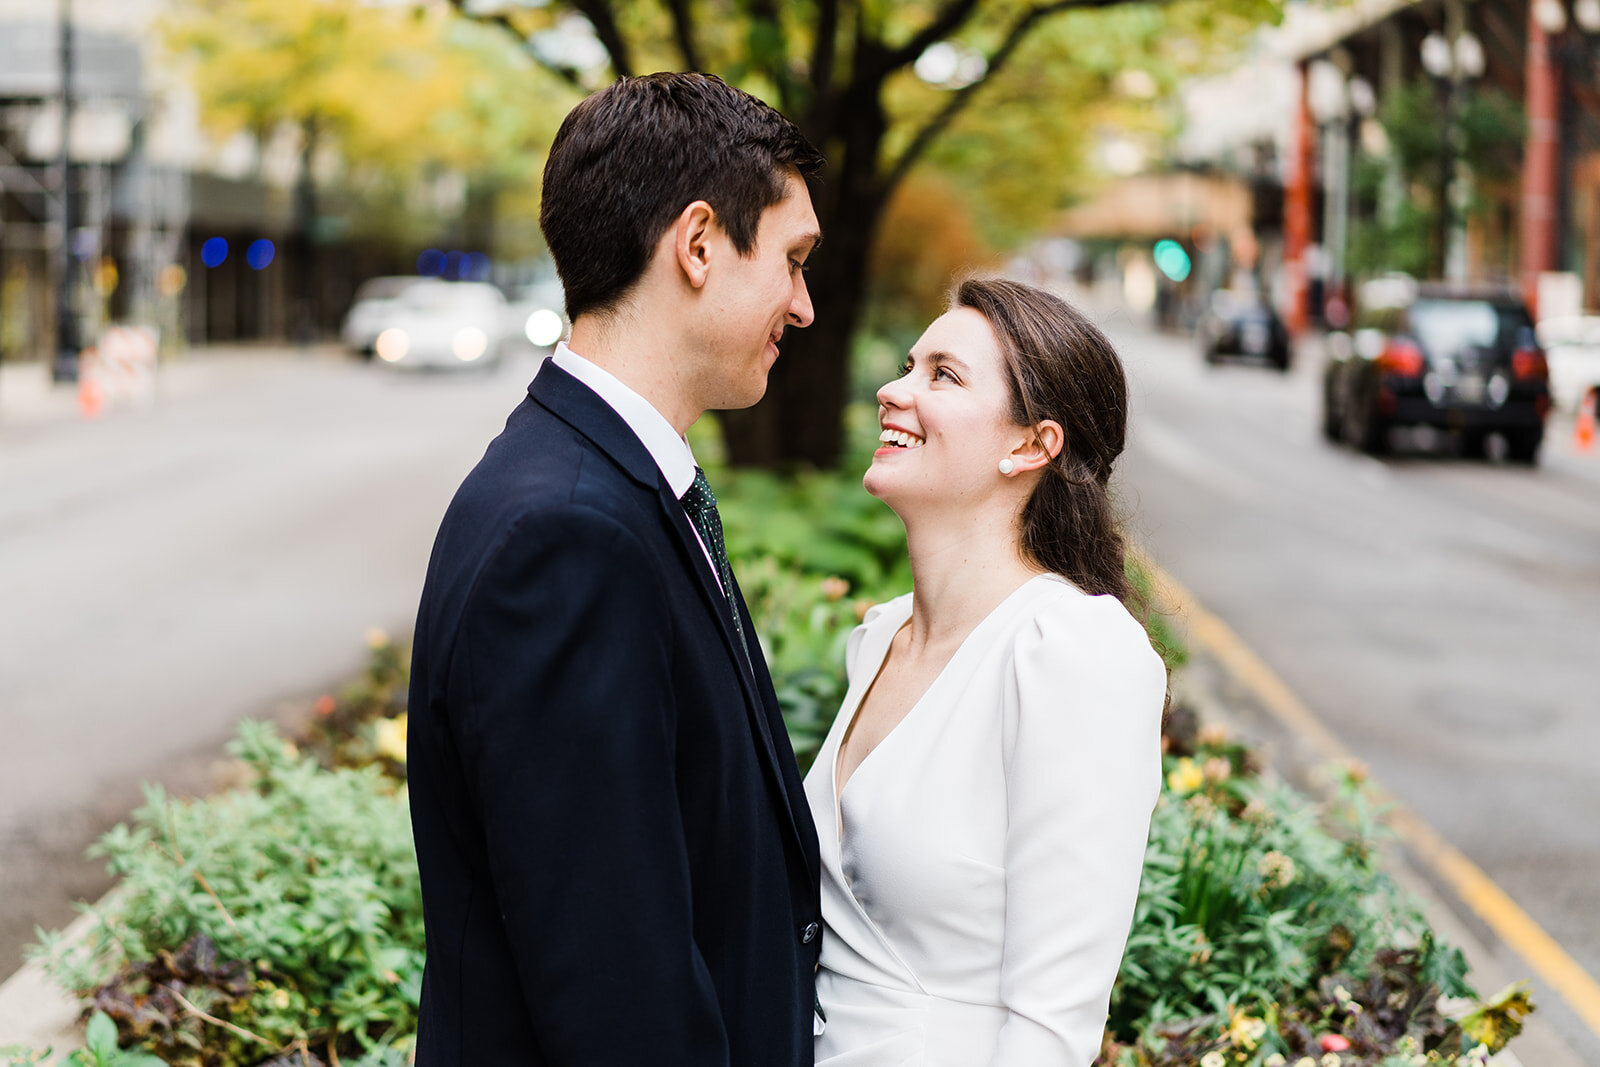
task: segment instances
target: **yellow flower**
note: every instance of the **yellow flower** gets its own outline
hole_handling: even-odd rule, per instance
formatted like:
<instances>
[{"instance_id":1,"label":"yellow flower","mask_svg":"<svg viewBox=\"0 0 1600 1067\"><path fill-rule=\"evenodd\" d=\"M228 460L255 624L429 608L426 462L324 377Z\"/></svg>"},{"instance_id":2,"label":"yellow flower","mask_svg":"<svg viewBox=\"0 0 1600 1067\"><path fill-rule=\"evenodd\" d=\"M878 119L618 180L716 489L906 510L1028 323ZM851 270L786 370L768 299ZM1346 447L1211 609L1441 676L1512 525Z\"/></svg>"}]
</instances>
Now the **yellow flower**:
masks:
<instances>
[{"instance_id":1,"label":"yellow flower","mask_svg":"<svg viewBox=\"0 0 1600 1067\"><path fill-rule=\"evenodd\" d=\"M1267 1028L1266 1021L1250 1016L1247 1012L1240 1011L1232 1015L1228 1029L1228 1037L1236 1047L1248 1050L1254 1049L1265 1035Z\"/></svg>"},{"instance_id":2,"label":"yellow flower","mask_svg":"<svg viewBox=\"0 0 1600 1067\"><path fill-rule=\"evenodd\" d=\"M1201 747L1207 747L1214 748L1223 746L1227 743L1228 735L1225 728L1214 725L1209 725L1200 728L1196 735L1196 744Z\"/></svg>"},{"instance_id":3,"label":"yellow flower","mask_svg":"<svg viewBox=\"0 0 1600 1067\"><path fill-rule=\"evenodd\" d=\"M1203 774L1205 781L1214 784L1224 782L1232 773L1232 764L1226 757L1216 756L1206 760L1203 766Z\"/></svg>"},{"instance_id":4,"label":"yellow flower","mask_svg":"<svg viewBox=\"0 0 1600 1067\"><path fill-rule=\"evenodd\" d=\"M374 650L382 648L390 644L390 638L386 631L377 627L371 627L366 631L365 640L369 648Z\"/></svg>"},{"instance_id":5,"label":"yellow flower","mask_svg":"<svg viewBox=\"0 0 1600 1067\"><path fill-rule=\"evenodd\" d=\"M1294 1067L1317 1067L1316 1061L1309 1056L1306 1056L1296 1061Z\"/></svg>"},{"instance_id":6,"label":"yellow flower","mask_svg":"<svg viewBox=\"0 0 1600 1067\"><path fill-rule=\"evenodd\" d=\"M1337 1052L1327 1052L1321 1059L1321 1067L1340 1067L1341 1059Z\"/></svg>"},{"instance_id":7,"label":"yellow flower","mask_svg":"<svg viewBox=\"0 0 1600 1067\"><path fill-rule=\"evenodd\" d=\"M1167 784L1172 791L1186 795L1199 789L1204 783L1204 773L1198 764L1190 757L1179 758L1177 764L1167 777Z\"/></svg>"},{"instance_id":8,"label":"yellow flower","mask_svg":"<svg viewBox=\"0 0 1600 1067\"><path fill-rule=\"evenodd\" d=\"M407 714L403 712L396 717L380 720L375 727L375 747L378 754L393 761L402 763L406 762L406 753L408 733Z\"/></svg>"},{"instance_id":9,"label":"yellow flower","mask_svg":"<svg viewBox=\"0 0 1600 1067\"><path fill-rule=\"evenodd\" d=\"M838 576L830 576L822 580L821 589L826 601L836 601L841 599L850 592L850 581Z\"/></svg>"},{"instance_id":10,"label":"yellow flower","mask_svg":"<svg viewBox=\"0 0 1600 1067\"><path fill-rule=\"evenodd\" d=\"M278 1010L286 1010L290 1005L291 1000L290 995L287 990L279 988L272 993L271 999L271 1003L274 1008Z\"/></svg>"},{"instance_id":11,"label":"yellow flower","mask_svg":"<svg viewBox=\"0 0 1600 1067\"><path fill-rule=\"evenodd\" d=\"M1280 1053L1274 1053L1266 1058L1263 1063L1263 1067L1285 1067L1286 1061L1285 1057Z\"/></svg>"},{"instance_id":12,"label":"yellow flower","mask_svg":"<svg viewBox=\"0 0 1600 1067\"><path fill-rule=\"evenodd\" d=\"M1201 1067L1225 1067L1226 1062L1225 1058L1221 1052L1217 1050L1213 1050L1203 1055L1200 1062Z\"/></svg>"}]
</instances>

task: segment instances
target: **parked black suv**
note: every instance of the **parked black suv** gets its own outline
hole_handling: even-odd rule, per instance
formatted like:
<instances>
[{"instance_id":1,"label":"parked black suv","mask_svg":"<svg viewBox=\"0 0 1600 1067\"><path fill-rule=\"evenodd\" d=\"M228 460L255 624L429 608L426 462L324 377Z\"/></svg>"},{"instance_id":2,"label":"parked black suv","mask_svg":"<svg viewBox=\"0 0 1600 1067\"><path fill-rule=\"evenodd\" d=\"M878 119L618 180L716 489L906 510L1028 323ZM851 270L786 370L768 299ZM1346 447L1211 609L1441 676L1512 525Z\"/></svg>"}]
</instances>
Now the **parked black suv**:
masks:
<instances>
[{"instance_id":1,"label":"parked black suv","mask_svg":"<svg viewBox=\"0 0 1600 1067\"><path fill-rule=\"evenodd\" d=\"M1464 452L1483 456L1489 434L1501 433L1513 462L1536 463L1550 402L1547 364L1525 304L1505 290L1472 290L1384 278L1364 287L1353 331L1328 335L1329 360L1324 375L1322 428L1325 436L1374 454L1388 451L1391 427L1425 425L1458 432Z\"/></svg>"}]
</instances>

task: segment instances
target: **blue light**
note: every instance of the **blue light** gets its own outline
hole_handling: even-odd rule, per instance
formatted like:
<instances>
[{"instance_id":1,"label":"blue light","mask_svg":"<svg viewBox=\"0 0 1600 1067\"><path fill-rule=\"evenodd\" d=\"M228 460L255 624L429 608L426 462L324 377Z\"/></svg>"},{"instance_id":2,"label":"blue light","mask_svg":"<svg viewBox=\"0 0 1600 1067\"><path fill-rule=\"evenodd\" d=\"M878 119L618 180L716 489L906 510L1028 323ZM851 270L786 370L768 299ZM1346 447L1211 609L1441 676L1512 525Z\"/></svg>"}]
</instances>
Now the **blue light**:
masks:
<instances>
[{"instance_id":1,"label":"blue light","mask_svg":"<svg viewBox=\"0 0 1600 1067\"><path fill-rule=\"evenodd\" d=\"M444 271L446 257L444 253L437 249L430 248L425 250L417 257L416 267L418 275L429 276L438 276Z\"/></svg>"},{"instance_id":2,"label":"blue light","mask_svg":"<svg viewBox=\"0 0 1600 1067\"><path fill-rule=\"evenodd\" d=\"M201 251L201 260L206 267L213 268L220 266L227 258L229 251L228 241L221 237L212 237L204 242Z\"/></svg>"},{"instance_id":3,"label":"blue light","mask_svg":"<svg viewBox=\"0 0 1600 1067\"><path fill-rule=\"evenodd\" d=\"M271 240L263 238L257 240L250 245L246 253L246 262L253 269L258 271L263 269L272 263L275 257L275 246Z\"/></svg>"},{"instance_id":4,"label":"blue light","mask_svg":"<svg viewBox=\"0 0 1600 1067\"><path fill-rule=\"evenodd\" d=\"M445 264L441 275L446 279L460 280L463 276L465 255L459 251L453 250L446 254Z\"/></svg>"},{"instance_id":5,"label":"blue light","mask_svg":"<svg viewBox=\"0 0 1600 1067\"><path fill-rule=\"evenodd\" d=\"M1174 282L1182 282L1189 276L1192 266L1190 258L1182 246L1175 241L1169 239L1157 242L1153 251L1154 260L1158 269Z\"/></svg>"},{"instance_id":6,"label":"blue light","mask_svg":"<svg viewBox=\"0 0 1600 1067\"><path fill-rule=\"evenodd\" d=\"M486 254L479 252L471 252L465 258L462 270L462 278L477 281L486 281L489 277L491 266L490 258Z\"/></svg>"}]
</instances>

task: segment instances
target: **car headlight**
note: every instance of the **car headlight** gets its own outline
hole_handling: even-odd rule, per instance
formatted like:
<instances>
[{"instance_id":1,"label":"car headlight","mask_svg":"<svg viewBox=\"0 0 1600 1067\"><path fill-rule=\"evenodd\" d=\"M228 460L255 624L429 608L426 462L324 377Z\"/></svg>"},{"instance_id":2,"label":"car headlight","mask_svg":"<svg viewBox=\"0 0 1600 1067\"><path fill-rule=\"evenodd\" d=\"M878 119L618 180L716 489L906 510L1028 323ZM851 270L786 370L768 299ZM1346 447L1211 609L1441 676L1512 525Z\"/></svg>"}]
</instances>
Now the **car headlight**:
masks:
<instances>
[{"instance_id":1,"label":"car headlight","mask_svg":"<svg viewBox=\"0 0 1600 1067\"><path fill-rule=\"evenodd\" d=\"M564 331L564 323L561 316L556 311L549 309L539 309L530 314L525 324L525 335L532 344L542 347L548 347L559 341Z\"/></svg>"},{"instance_id":2,"label":"car headlight","mask_svg":"<svg viewBox=\"0 0 1600 1067\"><path fill-rule=\"evenodd\" d=\"M452 351L460 361L471 362L481 357L487 349L488 341L487 335L480 328L468 326L457 331L452 340Z\"/></svg>"},{"instance_id":3,"label":"car headlight","mask_svg":"<svg viewBox=\"0 0 1600 1067\"><path fill-rule=\"evenodd\" d=\"M397 327L391 327L380 332L374 343L375 350L379 357L388 362L396 362L405 357L410 347L410 340L405 331Z\"/></svg>"}]
</instances>

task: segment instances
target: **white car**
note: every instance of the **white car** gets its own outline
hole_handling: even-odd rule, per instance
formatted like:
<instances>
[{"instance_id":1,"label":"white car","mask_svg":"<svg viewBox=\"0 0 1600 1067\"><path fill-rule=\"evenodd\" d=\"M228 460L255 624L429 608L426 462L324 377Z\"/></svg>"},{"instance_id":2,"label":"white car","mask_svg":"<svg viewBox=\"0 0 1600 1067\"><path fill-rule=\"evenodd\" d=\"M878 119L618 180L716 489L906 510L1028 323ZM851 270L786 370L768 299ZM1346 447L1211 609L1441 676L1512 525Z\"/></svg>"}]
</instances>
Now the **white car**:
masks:
<instances>
[{"instance_id":1,"label":"white car","mask_svg":"<svg viewBox=\"0 0 1600 1067\"><path fill-rule=\"evenodd\" d=\"M417 276L384 276L367 280L359 286L341 328L341 340L350 349L369 357L374 353L374 343L394 311L398 298L410 287L427 280Z\"/></svg>"},{"instance_id":2,"label":"white car","mask_svg":"<svg viewBox=\"0 0 1600 1067\"><path fill-rule=\"evenodd\" d=\"M1588 393L1600 386L1600 315L1554 317L1540 322L1537 328L1537 336L1546 356L1552 402L1559 408L1570 411L1576 409Z\"/></svg>"},{"instance_id":3,"label":"white car","mask_svg":"<svg viewBox=\"0 0 1600 1067\"><path fill-rule=\"evenodd\" d=\"M379 330L372 344L379 361L397 367L453 369L490 364L501 356L512 325L505 298L495 286L485 283L422 279L407 287L375 316Z\"/></svg>"},{"instance_id":4,"label":"white car","mask_svg":"<svg viewBox=\"0 0 1600 1067\"><path fill-rule=\"evenodd\" d=\"M564 292L552 268L544 277L514 289L513 299L509 305L512 328L516 336L542 354L547 354L565 335L568 324L564 312Z\"/></svg>"}]
</instances>

